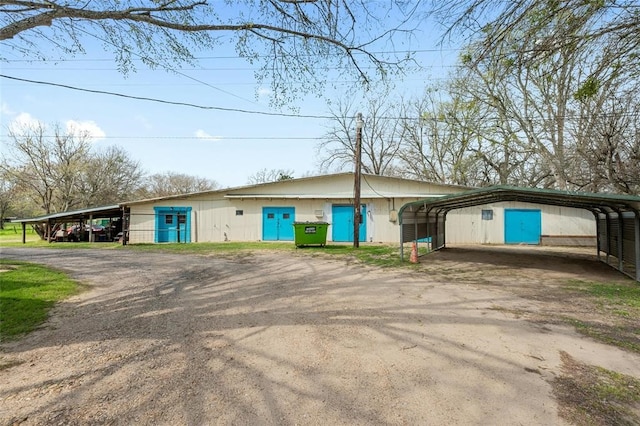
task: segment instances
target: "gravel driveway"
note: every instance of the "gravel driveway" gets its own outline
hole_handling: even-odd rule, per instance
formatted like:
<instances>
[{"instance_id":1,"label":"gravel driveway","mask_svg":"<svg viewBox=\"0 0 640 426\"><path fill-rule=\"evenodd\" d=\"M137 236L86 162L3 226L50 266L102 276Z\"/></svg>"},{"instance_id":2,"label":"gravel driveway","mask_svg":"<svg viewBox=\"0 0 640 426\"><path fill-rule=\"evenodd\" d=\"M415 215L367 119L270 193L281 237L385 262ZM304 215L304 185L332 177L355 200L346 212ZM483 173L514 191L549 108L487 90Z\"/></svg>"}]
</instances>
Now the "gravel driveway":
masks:
<instances>
[{"instance_id":1,"label":"gravel driveway","mask_svg":"<svg viewBox=\"0 0 640 426\"><path fill-rule=\"evenodd\" d=\"M45 325L19 342L2 343L0 357L0 424L188 424L368 425L375 424L508 424L545 425L562 424L549 382L559 371L561 350L582 361L640 377L640 357L587 339L565 326L531 323L511 313L521 308L536 310L538 301L520 298L507 291L453 282L414 272L381 270L301 253L262 253L233 258L147 253L122 250L68 250L3 248L0 257L32 261L60 268L88 286L87 291L58 305Z\"/></svg>"}]
</instances>

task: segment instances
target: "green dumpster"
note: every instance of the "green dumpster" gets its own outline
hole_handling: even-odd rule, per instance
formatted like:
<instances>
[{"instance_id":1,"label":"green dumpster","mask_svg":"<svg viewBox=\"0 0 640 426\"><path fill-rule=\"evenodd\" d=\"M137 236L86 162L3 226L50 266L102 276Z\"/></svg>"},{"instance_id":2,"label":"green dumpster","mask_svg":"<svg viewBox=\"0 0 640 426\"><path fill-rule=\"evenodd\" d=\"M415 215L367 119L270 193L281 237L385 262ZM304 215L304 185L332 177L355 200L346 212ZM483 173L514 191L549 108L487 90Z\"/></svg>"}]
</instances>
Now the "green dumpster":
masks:
<instances>
[{"instance_id":1,"label":"green dumpster","mask_svg":"<svg viewBox=\"0 0 640 426\"><path fill-rule=\"evenodd\" d=\"M324 246L326 242L327 229L330 223L324 222L294 222L295 238L295 243L296 247L301 247L309 245L317 245Z\"/></svg>"}]
</instances>

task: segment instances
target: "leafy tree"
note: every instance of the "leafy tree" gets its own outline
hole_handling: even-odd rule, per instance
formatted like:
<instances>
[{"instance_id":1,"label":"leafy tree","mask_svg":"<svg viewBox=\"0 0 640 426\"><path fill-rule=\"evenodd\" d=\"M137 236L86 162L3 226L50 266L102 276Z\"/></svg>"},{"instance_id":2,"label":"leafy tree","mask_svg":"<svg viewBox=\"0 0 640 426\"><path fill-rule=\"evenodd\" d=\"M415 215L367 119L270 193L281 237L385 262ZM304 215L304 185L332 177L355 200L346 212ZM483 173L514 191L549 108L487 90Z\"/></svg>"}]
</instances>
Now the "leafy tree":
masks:
<instances>
[{"instance_id":1,"label":"leafy tree","mask_svg":"<svg viewBox=\"0 0 640 426\"><path fill-rule=\"evenodd\" d=\"M142 198L152 198L169 196L174 195L185 194L215 190L219 186L217 182L206 178L193 176L175 172L166 172L149 175L146 179L142 188L137 195Z\"/></svg>"},{"instance_id":2,"label":"leafy tree","mask_svg":"<svg viewBox=\"0 0 640 426\"><path fill-rule=\"evenodd\" d=\"M375 76L382 77L395 70L406 58L397 59L374 53L371 47L389 40L394 34L412 30L408 25L415 8L411 5L395 0L386 4L321 0L252 0L238 1L176 0L161 2L149 0L111 1L37 1L5 0L0 3L0 39L4 46L3 51L22 54L33 59L48 59L53 51L65 56L84 53L91 39L98 39L107 50L113 51L123 73L135 70L134 61L139 58L150 67L161 66L171 70L179 63L195 62L195 52L216 50L223 43L235 44L235 51L251 63L261 65L257 75L259 82L270 81L275 102L285 102L293 96L313 90L320 91L325 85L327 72L337 67L366 84Z\"/></svg>"},{"instance_id":3,"label":"leafy tree","mask_svg":"<svg viewBox=\"0 0 640 426\"><path fill-rule=\"evenodd\" d=\"M498 52L503 56L517 57L520 62L532 62L583 43L592 44L602 44L604 40L616 40L614 56L620 58L628 58L630 66L637 61L637 50L640 46L640 17L637 0L515 0L503 2L497 2L493 0L454 0L446 2L436 2L427 11L439 17L448 29L447 34L452 35L456 33L475 36L481 40L474 59L478 60L493 56Z\"/></svg>"},{"instance_id":4,"label":"leafy tree","mask_svg":"<svg viewBox=\"0 0 640 426\"><path fill-rule=\"evenodd\" d=\"M621 81L627 86L637 84L633 69L621 67L619 60L614 54L619 46L615 41L601 38L597 45L588 40L586 29L580 26L573 43L563 43L557 48L525 60L517 53L526 48L516 32L504 37L505 45L499 45L492 54L473 57L483 50L483 42L473 43L463 58L459 78L465 84L461 89L482 106L486 118L502 131L503 140L495 146L502 146L505 165L511 170L509 178L513 183L575 190L576 178L585 173L579 160L578 147L594 136L594 127L586 124L595 122L592 118L606 114L604 99L617 97ZM529 22L528 26L534 26L539 35L565 31L567 23L581 18L573 16L581 11L563 10L555 14L553 20L546 21L545 27ZM526 33L529 28L524 21L519 30ZM478 152L488 161L486 148ZM590 108L584 108L588 99Z\"/></svg>"},{"instance_id":5,"label":"leafy tree","mask_svg":"<svg viewBox=\"0 0 640 426\"><path fill-rule=\"evenodd\" d=\"M264 168L251 175L248 179L248 184L257 184L264 183L281 181L294 179L294 170L288 169L269 169Z\"/></svg>"}]
</instances>

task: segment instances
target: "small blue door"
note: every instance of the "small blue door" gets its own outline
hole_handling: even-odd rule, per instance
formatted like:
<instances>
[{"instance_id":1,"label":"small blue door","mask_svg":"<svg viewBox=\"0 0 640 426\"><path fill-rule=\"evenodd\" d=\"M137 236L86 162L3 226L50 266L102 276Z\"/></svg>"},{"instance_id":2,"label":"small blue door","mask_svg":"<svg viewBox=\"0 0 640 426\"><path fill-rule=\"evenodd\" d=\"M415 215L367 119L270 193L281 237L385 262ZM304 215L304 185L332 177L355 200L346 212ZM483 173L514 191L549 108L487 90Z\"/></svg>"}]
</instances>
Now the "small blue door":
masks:
<instances>
[{"instance_id":1,"label":"small blue door","mask_svg":"<svg viewBox=\"0 0 640 426\"><path fill-rule=\"evenodd\" d=\"M155 207L155 241L159 243L165 242L180 243L190 242L190 217L191 207Z\"/></svg>"},{"instance_id":2,"label":"small blue door","mask_svg":"<svg viewBox=\"0 0 640 426\"><path fill-rule=\"evenodd\" d=\"M332 208L332 240L336 242L353 242L354 227L353 223L354 217L354 210L353 206L335 205ZM362 222L359 227L359 241L363 242L366 241L366 205L362 205L361 212Z\"/></svg>"},{"instance_id":3,"label":"small blue door","mask_svg":"<svg viewBox=\"0 0 640 426\"><path fill-rule=\"evenodd\" d=\"M505 209L505 244L540 244L541 236L541 211L528 209Z\"/></svg>"},{"instance_id":4,"label":"small blue door","mask_svg":"<svg viewBox=\"0 0 640 426\"><path fill-rule=\"evenodd\" d=\"M294 241L294 229L293 225L295 217L295 207L263 207L263 235L262 239L265 241Z\"/></svg>"}]
</instances>

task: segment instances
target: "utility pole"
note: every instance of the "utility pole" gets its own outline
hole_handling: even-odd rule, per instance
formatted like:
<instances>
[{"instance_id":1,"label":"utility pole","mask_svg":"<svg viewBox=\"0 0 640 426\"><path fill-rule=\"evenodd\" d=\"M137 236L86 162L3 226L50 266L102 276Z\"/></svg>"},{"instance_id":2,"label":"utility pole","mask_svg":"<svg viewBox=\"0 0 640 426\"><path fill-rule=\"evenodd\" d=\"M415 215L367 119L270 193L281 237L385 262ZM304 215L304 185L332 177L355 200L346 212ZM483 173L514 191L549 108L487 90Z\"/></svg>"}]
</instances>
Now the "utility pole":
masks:
<instances>
[{"instance_id":1,"label":"utility pole","mask_svg":"<svg viewBox=\"0 0 640 426\"><path fill-rule=\"evenodd\" d=\"M362 220L361 213L360 197L361 193L361 162L362 140L362 135L363 121L361 112L356 114L356 147L355 151L354 196L354 221L353 244L353 248L359 248L359 241L360 237L359 232L359 227Z\"/></svg>"}]
</instances>

